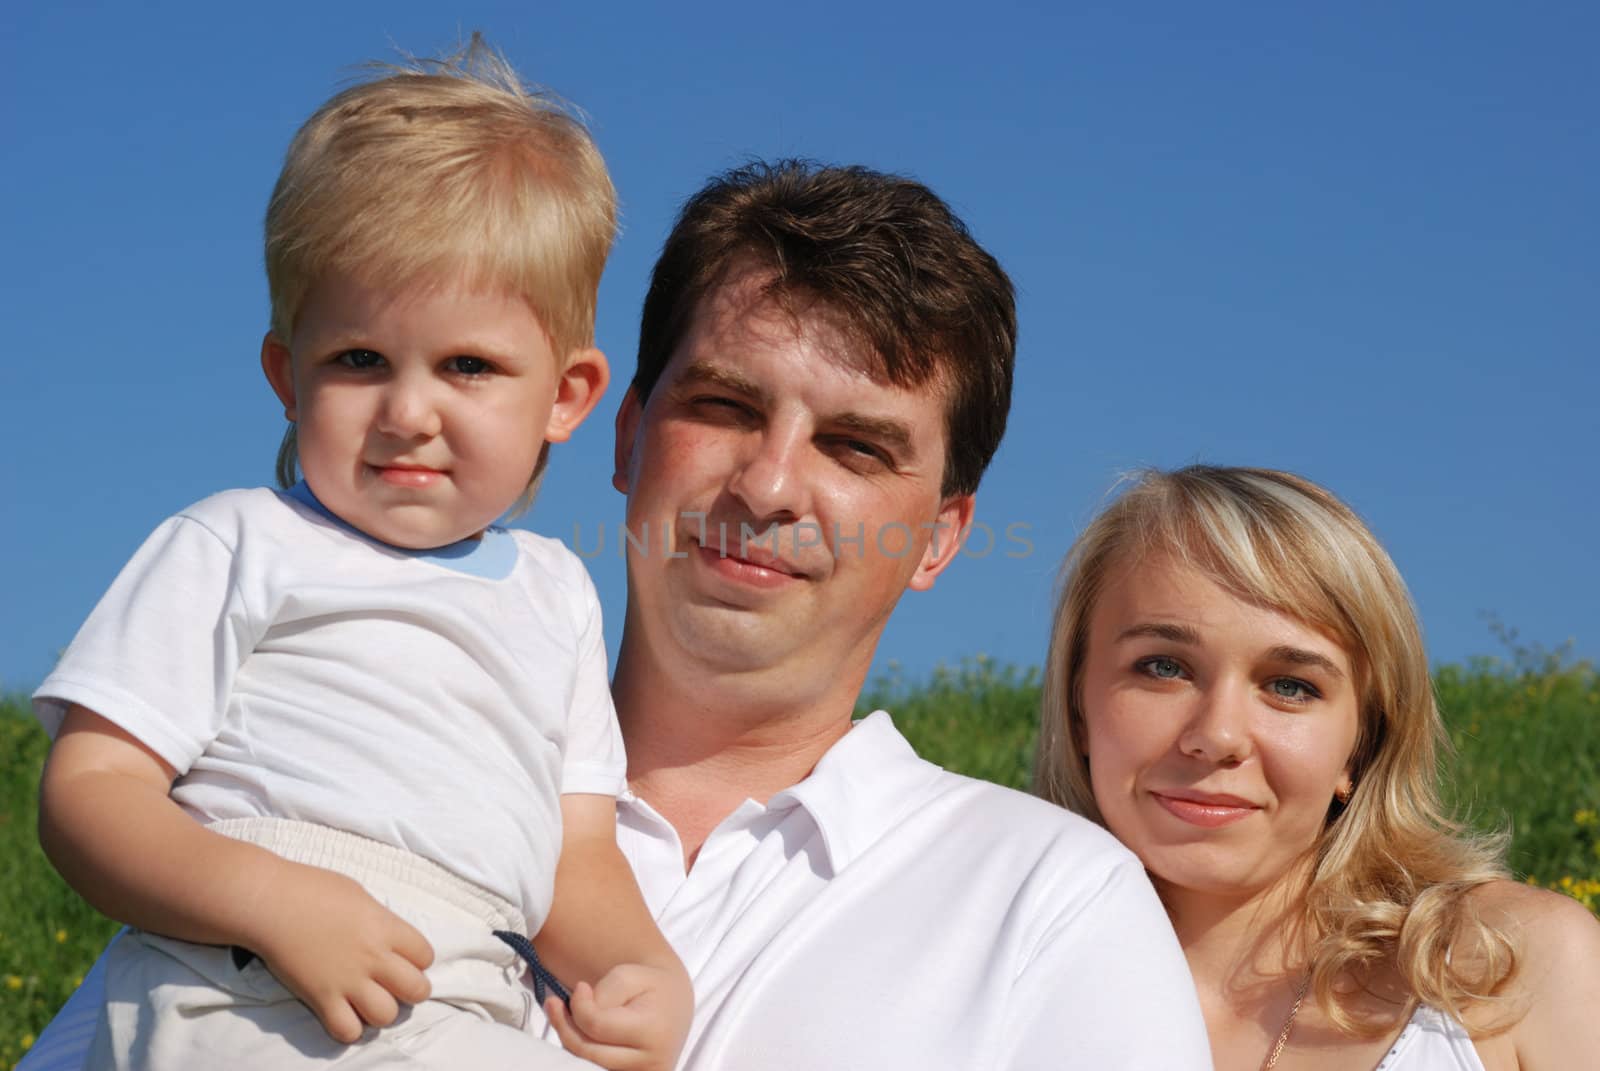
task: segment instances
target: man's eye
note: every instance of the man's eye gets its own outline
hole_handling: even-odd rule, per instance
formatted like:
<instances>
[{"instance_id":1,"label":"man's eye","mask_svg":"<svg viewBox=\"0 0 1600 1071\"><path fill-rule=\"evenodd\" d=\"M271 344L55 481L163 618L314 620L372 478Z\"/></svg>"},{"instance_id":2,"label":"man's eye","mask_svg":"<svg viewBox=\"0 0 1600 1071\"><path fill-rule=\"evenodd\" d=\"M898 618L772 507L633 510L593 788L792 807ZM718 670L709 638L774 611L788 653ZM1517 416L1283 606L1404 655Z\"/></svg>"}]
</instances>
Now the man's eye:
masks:
<instances>
[{"instance_id":1,"label":"man's eye","mask_svg":"<svg viewBox=\"0 0 1600 1071\"><path fill-rule=\"evenodd\" d=\"M448 367L458 374L469 376L478 376L485 375L493 371L493 365L488 361L479 357L462 355L451 358L447 363Z\"/></svg>"},{"instance_id":2,"label":"man's eye","mask_svg":"<svg viewBox=\"0 0 1600 1071\"><path fill-rule=\"evenodd\" d=\"M1301 702L1320 697L1320 693L1310 683L1294 678L1275 678L1269 684L1269 689L1275 697Z\"/></svg>"},{"instance_id":3,"label":"man's eye","mask_svg":"<svg viewBox=\"0 0 1600 1071\"><path fill-rule=\"evenodd\" d=\"M1140 660L1137 665L1140 670L1149 676L1161 679L1176 679L1182 675L1182 666L1173 658L1162 656L1156 656Z\"/></svg>"},{"instance_id":4,"label":"man's eye","mask_svg":"<svg viewBox=\"0 0 1600 1071\"><path fill-rule=\"evenodd\" d=\"M738 400L730 397L717 395L695 396L690 401L690 405L695 409L706 414L724 418L746 416L750 411L750 407Z\"/></svg>"},{"instance_id":5,"label":"man's eye","mask_svg":"<svg viewBox=\"0 0 1600 1071\"><path fill-rule=\"evenodd\" d=\"M891 463L891 459L883 450L873 443L863 440L845 437L833 440L835 448L845 459L856 465L868 464L885 468Z\"/></svg>"},{"instance_id":6,"label":"man's eye","mask_svg":"<svg viewBox=\"0 0 1600 1071\"><path fill-rule=\"evenodd\" d=\"M382 367L385 363L385 359L382 355L368 349L351 349L339 353L335 359L338 364L351 369L360 370Z\"/></svg>"}]
</instances>

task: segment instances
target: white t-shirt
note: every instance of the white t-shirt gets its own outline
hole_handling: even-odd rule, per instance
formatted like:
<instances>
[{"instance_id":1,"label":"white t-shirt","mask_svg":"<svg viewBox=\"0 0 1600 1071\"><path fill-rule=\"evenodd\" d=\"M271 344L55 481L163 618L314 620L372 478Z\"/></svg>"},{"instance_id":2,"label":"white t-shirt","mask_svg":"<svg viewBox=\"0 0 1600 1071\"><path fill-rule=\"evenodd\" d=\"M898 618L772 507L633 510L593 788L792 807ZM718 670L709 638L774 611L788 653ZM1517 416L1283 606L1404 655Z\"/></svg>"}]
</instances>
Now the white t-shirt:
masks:
<instances>
[{"instance_id":1,"label":"white t-shirt","mask_svg":"<svg viewBox=\"0 0 1600 1071\"><path fill-rule=\"evenodd\" d=\"M263 816L297 819L353 832L419 854L522 908L534 933L548 911L560 841L560 793L616 794L623 789L626 763L609 693L599 606L586 570L557 540L494 528L482 538L427 552L408 552L374 541L326 513L303 486L287 494L264 489L222 492L163 522L129 562L34 697L36 715L53 736L69 703L79 703L127 730L179 772L171 797L200 821Z\"/></svg>"},{"instance_id":2,"label":"white t-shirt","mask_svg":"<svg viewBox=\"0 0 1600 1071\"><path fill-rule=\"evenodd\" d=\"M1138 860L1100 828L1035 798L940 770L918 758L882 711L859 723L831 749L808 779L762 805L749 801L717 826L686 876L677 833L641 800L626 794L619 801L619 838L654 916L693 977L697 1007L679 1071L927 1071L941 1067L966 1071L1206 1071L1213 1065L1195 990L1176 938ZM81 1071L103 995L99 964L45 1031L18 1071Z\"/></svg>"}]
</instances>

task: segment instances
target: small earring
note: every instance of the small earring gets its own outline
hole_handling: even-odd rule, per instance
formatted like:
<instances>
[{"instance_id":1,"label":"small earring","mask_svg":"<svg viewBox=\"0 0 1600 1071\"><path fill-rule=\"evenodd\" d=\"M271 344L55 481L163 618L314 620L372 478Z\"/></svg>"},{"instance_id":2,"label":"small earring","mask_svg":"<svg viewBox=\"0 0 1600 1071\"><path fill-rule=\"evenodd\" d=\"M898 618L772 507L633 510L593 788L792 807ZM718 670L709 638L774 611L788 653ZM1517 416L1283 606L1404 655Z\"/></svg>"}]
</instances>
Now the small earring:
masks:
<instances>
[{"instance_id":1,"label":"small earring","mask_svg":"<svg viewBox=\"0 0 1600 1071\"><path fill-rule=\"evenodd\" d=\"M1335 790L1334 796L1337 801L1342 805L1348 804L1352 794L1352 787L1341 787Z\"/></svg>"}]
</instances>

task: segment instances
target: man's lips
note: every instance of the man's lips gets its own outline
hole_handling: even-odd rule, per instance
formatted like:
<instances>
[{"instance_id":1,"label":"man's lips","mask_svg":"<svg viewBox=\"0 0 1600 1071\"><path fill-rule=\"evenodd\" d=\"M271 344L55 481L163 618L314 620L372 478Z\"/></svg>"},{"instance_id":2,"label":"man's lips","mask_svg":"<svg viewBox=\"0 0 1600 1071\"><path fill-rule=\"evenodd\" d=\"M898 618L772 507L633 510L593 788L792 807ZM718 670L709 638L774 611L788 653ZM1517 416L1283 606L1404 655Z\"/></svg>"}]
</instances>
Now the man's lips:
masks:
<instances>
[{"instance_id":1,"label":"man's lips","mask_svg":"<svg viewBox=\"0 0 1600 1071\"><path fill-rule=\"evenodd\" d=\"M1229 794L1203 793L1188 789L1152 791L1151 795L1163 808L1176 817L1193 825L1209 828L1221 827L1243 819L1260 810L1260 806L1240 797Z\"/></svg>"},{"instance_id":2,"label":"man's lips","mask_svg":"<svg viewBox=\"0 0 1600 1071\"><path fill-rule=\"evenodd\" d=\"M784 559L751 547L741 549L734 544L725 549L713 541L703 544L691 537L692 550L704 564L723 577L761 587L776 587L808 578L808 573L799 566Z\"/></svg>"}]
</instances>

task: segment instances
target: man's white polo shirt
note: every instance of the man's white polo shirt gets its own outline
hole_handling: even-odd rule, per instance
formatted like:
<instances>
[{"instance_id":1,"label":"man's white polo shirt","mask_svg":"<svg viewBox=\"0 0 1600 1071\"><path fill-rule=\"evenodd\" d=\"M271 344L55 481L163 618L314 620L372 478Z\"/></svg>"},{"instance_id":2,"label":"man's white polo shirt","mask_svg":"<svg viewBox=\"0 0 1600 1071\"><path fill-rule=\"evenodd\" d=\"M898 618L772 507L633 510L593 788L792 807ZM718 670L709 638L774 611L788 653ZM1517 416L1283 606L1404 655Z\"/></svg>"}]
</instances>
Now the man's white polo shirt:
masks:
<instances>
[{"instance_id":1,"label":"man's white polo shirt","mask_svg":"<svg viewBox=\"0 0 1600 1071\"><path fill-rule=\"evenodd\" d=\"M1094 824L1029 796L945 771L917 757L884 712L863 719L829 751L809 778L762 805L748 800L713 831L686 875L677 833L642 800L627 794L619 801L619 838L657 921L693 976L698 1008L680 1068L686 1071L792 1071L1069 1068L1179 1071L1210 1068L1209 1048L1191 977L1167 918L1137 858Z\"/></svg>"}]
</instances>

